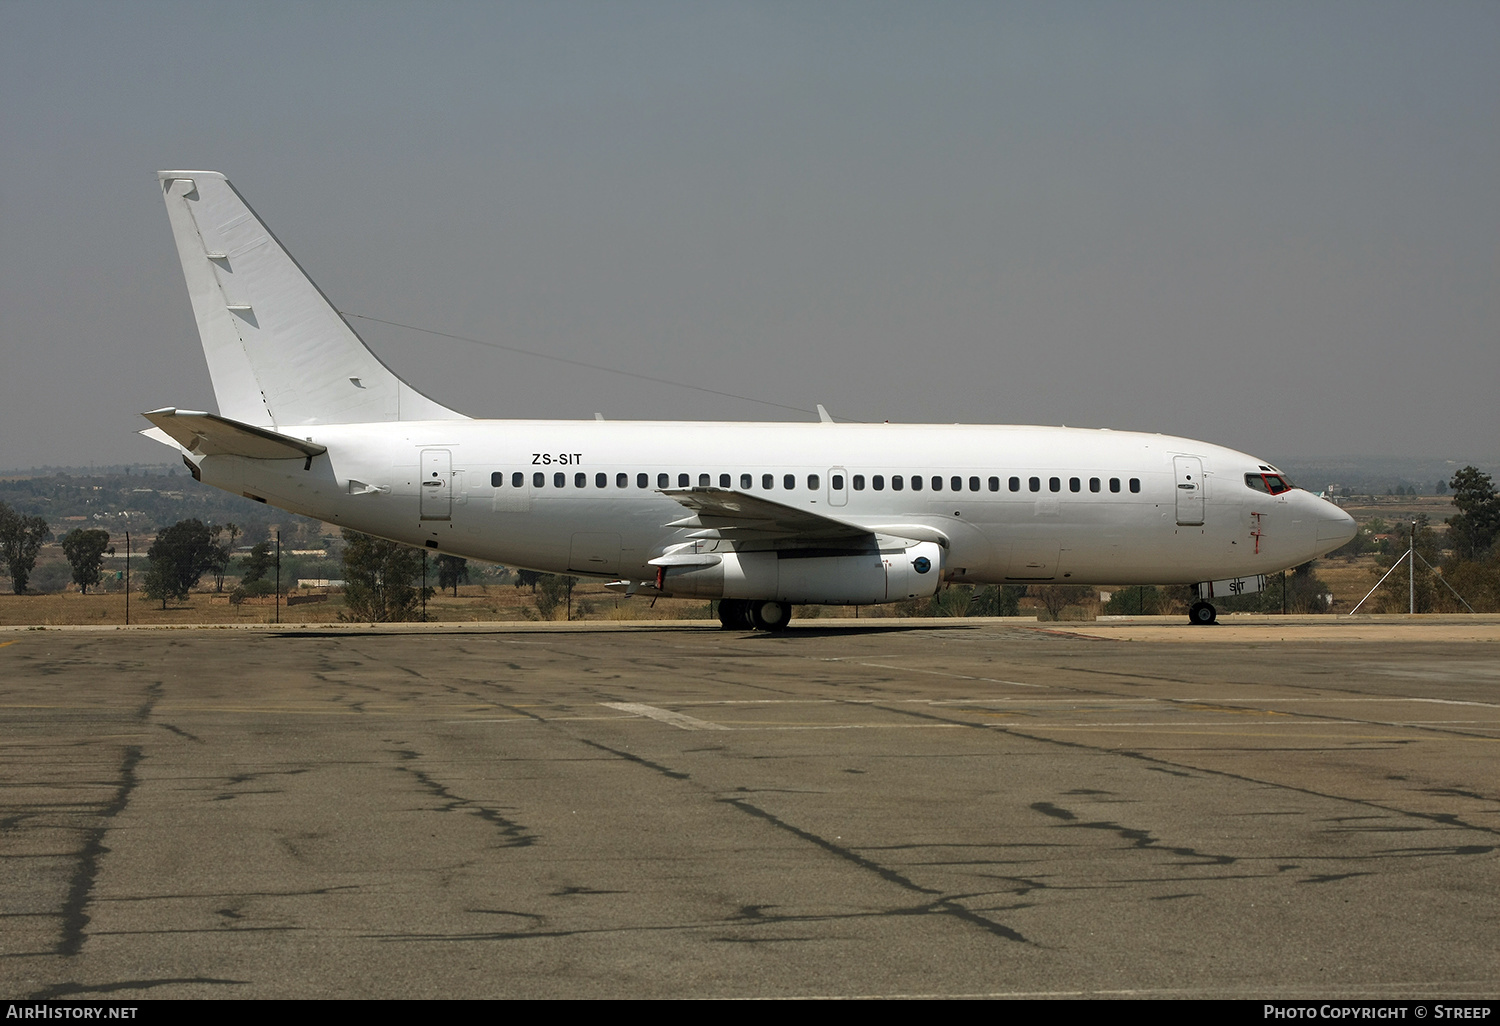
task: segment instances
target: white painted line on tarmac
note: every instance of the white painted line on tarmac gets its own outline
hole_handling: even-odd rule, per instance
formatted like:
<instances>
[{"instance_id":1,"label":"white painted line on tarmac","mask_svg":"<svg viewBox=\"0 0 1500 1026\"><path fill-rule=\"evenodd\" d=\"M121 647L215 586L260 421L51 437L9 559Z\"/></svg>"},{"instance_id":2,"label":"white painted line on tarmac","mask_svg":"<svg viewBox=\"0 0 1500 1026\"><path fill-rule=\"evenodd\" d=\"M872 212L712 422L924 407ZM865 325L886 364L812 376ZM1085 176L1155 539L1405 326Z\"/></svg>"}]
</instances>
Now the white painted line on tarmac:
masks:
<instances>
[{"instance_id":1,"label":"white painted line on tarmac","mask_svg":"<svg viewBox=\"0 0 1500 1026\"><path fill-rule=\"evenodd\" d=\"M680 713L640 703L624 703L609 702L600 704L605 707L640 716L648 717L684 730L730 730L726 726Z\"/></svg>"},{"instance_id":2,"label":"white painted line on tarmac","mask_svg":"<svg viewBox=\"0 0 1500 1026\"><path fill-rule=\"evenodd\" d=\"M1032 688L1038 688L1047 689L1048 685L1021 682L954 673L896 665L859 662L854 664L865 667L889 669L905 672L940 676L950 678ZM841 659L830 659L826 661L846 661Z\"/></svg>"}]
</instances>

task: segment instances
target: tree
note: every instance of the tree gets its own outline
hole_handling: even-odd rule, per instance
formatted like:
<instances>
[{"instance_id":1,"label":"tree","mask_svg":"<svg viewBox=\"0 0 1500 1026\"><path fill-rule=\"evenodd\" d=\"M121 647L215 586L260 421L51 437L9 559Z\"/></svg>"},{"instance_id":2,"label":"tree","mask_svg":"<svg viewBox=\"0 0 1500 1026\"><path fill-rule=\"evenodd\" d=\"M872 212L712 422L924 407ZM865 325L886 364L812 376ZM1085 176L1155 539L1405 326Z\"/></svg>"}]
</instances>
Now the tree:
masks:
<instances>
[{"instance_id":1,"label":"tree","mask_svg":"<svg viewBox=\"0 0 1500 1026\"><path fill-rule=\"evenodd\" d=\"M1025 595L1026 589L1024 585L999 585L975 589L973 599L967 611L967 616L1016 616L1019 612L1019 599Z\"/></svg>"},{"instance_id":2,"label":"tree","mask_svg":"<svg viewBox=\"0 0 1500 1026\"><path fill-rule=\"evenodd\" d=\"M438 585L439 589L451 588L454 596L458 597L458 588L461 583L467 583L469 576L466 558L444 554L437 557L438 570Z\"/></svg>"},{"instance_id":3,"label":"tree","mask_svg":"<svg viewBox=\"0 0 1500 1026\"><path fill-rule=\"evenodd\" d=\"M40 547L52 536L44 517L36 516L26 516L18 513L7 504L0 502L0 550L9 570L14 594L25 594L28 579L35 564Z\"/></svg>"},{"instance_id":4,"label":"tree","mask_svg":"<svg viewBox=\"0 0 1500 1026\"><path fill-rule=\"evenodd\" d=\"M209 528L197 519L182 520L160 532L147 552L148 567L142 587L148 597L160 600L164 609L169 598L185 599L191 589L197 585L203 574L213 567L218 551Z\"/></svg>"},{"instance_id":5,"label":"tree","mask_svg":"<svg viewBox=\"0 0 1500 1026\"><path fill-rule=\"evenodd\" d=\"M164 561L149 561L141 578L141 590L148 599L162 602L162 609L166 608L168 599L175 597L176 593L169 564Z\"/></svg>"},{"instance_id":6,"label":"tree","mask_svg":"<svg viewBox=\"0 0 1500 1026\"><path fill-rule=\"evenodd\" d=\"M1107 615L1161 615L1167 612L1165 596L1155 586L1130 586L1113 591L1109 600L1100 611Z\"/></svg>"},{"instance_id":7,"label":"tree","mask_svg":"<svg viewBox=\"0 0 1500 1026\"><path fill-rule=\"evenodd\" d=\"M422 552L411 547L345 529L342 534L345 544L343 559L345 571L345 600L350 618L371 622L394 622L418 619L423 593L417 585L422 573Z\"/></svg>"},{"instance_id":8,"label":"tree","mask_svg":"<svg viewBox=\"0 0 1500 1026\"><path fill-rule=\"evenodd\" d=\"M248 585L266 578L274 564L274 559L269 542L263 541L253 546L249 554L241 559L241 585Z\"/></svg>"},{"instance_id":9,"label":"tree","mask_svg":"<svg viewBox=\"0 0 1500 1026\"><path fill-rule=\"evenodd\" d=\"M1492 552L1481 560L1459 561L1451 565L1445 565L1442 577L1468 604L1475 612L1500 612L1500 552ZM1461 611L1465 608L1444 588L1438 593L1439 609Z\"/></svg>"},{"instance_id":10,"label":"tree","mask_svg":"<svg viewBox=\"0 0 1500 1026\"><path fill-rule=\"evenodd\" d=\"M515 587L518 589L524 586L529 586L535 595L537 591L537 585L545 575L539 571L527 570L516 570L516 576Z\"/></svg>"},{"instance_id":11,"label":"tree","mask_svg":"<svg viewBox=\"0 0 1500 1026\"><path fill-rule=\"evenodd\" d=\"M542 618L549 620L553 618L558 607L570 602L572 590L578 579L573 576L544 574L539 577L535 603Z\"/></svg>"},{"instance_id":12,"label":"tree","mask_svg":"<svg viewBox=\"0 0 1500 1026\"><path fill-rule=\"evenodd\" d=\"M72 579L86 595L89 588L100 583L103 554L109 549L110 536L108 531L96 528L76 528L65 535L61 541L61 547L72 568Z\"/></svg>"},{"instance_id":13,"label":"tree","mask_svg":"<svg viewBox=\"0 0 1500 1026\"><path fill-rule=\"evenodd\" d=\"M215 561L212 568L215 578L215 589L216 593L222 592L225 575L230 565L236 537L241 533L236 523L225 524L213 527L213 535L215 542ZM226 542L218 542L220 534L227 529L229 537Z\"/></svg>"},{"instance_id":14,"label":"tree","mask_svg":"<svg viewBox=\"0 0 1500 1026\"><path fill-rule=\"evenodd\" d=\"M1031 585L1031 595L1040 600L1047 612L1047 619L1054 621L1059 620L1063 611L1067 606L1080 604L1089 598L1093 590L1087 587L1068 585Z\"/></svg>"},{"instance_id":15,"label":"tree","mask_svg":"<svg viewBox=\"0 0 1500 1026\"><path fill-rule=\"evenodd\" d=\"M1488 550L1500 533L1500 499L1490 477L1472 466L1467 466L1455 474L1450 483L1453 493L1452 504L1460 513L1447 519L1450 539L1458 559L1469 560L1477 559Z\"/></svg>"},{"instance_id":16,"label":"tree","mask_svg":"<svg viewBox=\"0 0 1500 1026\"><path fill-rule=\"evenodd\" d=\"M1394 525L1393 532L1396 540L1371 570L1372 576L1381 577L1394 568L1366 608L1374 611L1391 613L1408 612L1414 607L1414 612L1423 613L1436 611L1435 603L1445 601L1438 592L1448 593L1437 581L1431 568L1439 563L1439 542L1437 533L1430 527L1424 514L1418 514L1413 520L1415 530L1409 525ZM1413 561L1406 555L1408 546L1414 544L1417 558Z\"/></svg>"},{"instance_id":17,"label":"tree","mask_svg":"<svg viewBox=\"0 0 1500 1026\"><path fill-rule=\"evenodd\" d=\"M959 584L950 586L937 592L933 597L931 603L931 615L936 616L961 617L969 615L974 600L974 590L971 586Z\"/></svg>"}]
</instances>

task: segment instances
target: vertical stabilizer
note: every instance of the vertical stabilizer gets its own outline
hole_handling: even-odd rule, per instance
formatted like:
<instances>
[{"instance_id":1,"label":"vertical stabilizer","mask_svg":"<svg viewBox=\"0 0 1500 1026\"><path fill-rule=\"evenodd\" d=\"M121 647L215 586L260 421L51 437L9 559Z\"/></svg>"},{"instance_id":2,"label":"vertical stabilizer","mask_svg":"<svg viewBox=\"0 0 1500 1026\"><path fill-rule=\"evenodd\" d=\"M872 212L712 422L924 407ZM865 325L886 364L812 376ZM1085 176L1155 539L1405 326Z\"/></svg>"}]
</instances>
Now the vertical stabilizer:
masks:
<instances>
[{"instance_id":1,"label":"vertical stabilizer","mask_svg":"<svg viewBox=\"0 0 1500 1026\"><path fill-rule=\"evenodd\" d=\"M382 365L220 172L164 171L158 173L221 415L232 420L279 429L300 425L464 418L421 394Z\"/></svg>"}]
</instances>

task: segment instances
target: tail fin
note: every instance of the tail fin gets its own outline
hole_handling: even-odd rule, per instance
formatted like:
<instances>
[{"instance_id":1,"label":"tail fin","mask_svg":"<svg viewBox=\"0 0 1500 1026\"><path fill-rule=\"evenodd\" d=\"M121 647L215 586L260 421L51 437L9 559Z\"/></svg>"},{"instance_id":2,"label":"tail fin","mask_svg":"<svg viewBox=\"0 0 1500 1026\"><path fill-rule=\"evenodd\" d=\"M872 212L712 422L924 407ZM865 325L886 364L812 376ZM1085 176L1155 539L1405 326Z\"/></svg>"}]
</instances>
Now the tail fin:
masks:
<instances>
[{"instance_id":1,"label":"tail fin","mask_svg":"<svg viewBox=\"0 0 1500 1026\"><path fill-rule=\"evenodd\" d=\"M197 171L158 171L221 416L245 423L273 428L312 424L451 419L464 417L419 393L382 364L220 173Z\"/></svg>"}]
</instances>

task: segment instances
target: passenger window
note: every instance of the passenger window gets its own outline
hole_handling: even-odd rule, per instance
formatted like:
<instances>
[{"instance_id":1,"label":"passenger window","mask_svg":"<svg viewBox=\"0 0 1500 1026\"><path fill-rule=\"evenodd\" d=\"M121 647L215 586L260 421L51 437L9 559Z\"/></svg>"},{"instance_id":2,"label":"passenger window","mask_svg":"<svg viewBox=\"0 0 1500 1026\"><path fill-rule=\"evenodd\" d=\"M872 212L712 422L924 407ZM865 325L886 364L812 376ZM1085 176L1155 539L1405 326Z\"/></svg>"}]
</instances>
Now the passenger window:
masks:
<instances>
[{"instance_id":1,"label":"passenger window","mask_svg":"<svg viewBox=\"0 0 1500 1026\"><path fill-rule=\"evenodd\" d=\"M649 487L649 475L644 472L637 473L636 484L639 489L645 489Z\"/></svg>"},{"instance_id":2,"label":"passenger window","mask_svg":"<svg viewBox=\"0 0 1500 1026\"><path fill-rule=\"evenodd\" d=\"M941 491L943 486L943 478L939 476L933 476L931 482L932 490L937 491ZM961 488L961 479L954 479L955 481L959 481L959 488Z\"/></svg>"},{"instance_id":3,"label":"passenger window","mask_svg":"<svg viewBox=\"0 0 1500 1026\"><path fill-rule=\"evenodd\" d=\"M820 480L819 475L808 475L808 486L809 490L817 490L820 486Z\"/></svg>"},{"instance_id":4,"label":"passenger window","mask_svg":"<svg viewBox=\"0 0 1500 1026\"><path fill-rule=\"evenodd\" d=\"M1051 477L1049 480L1049 490L1053 492L1059 492L1061 489L1061 482L1059 478L1055 477Z\"/></svg>"},{"instance_id":5,"label":"passenger window","mask_svg":"<svg viewBox=\"0 0 1500 1026\"><path fill-rule=\"evenodd\" d=\"M865 489L865 477L857 474L852 476L852 485L854 490L861 491Z\"/></svg>"},{"instance_id":6,"label":"passenger window","mask_svg":"<svg viewBox=\"0 0 1500 1026\"><path fill-rule=\"evenodd\" d=\"M1028 487L1031 492L1040 492L1041 484L1039 477L1030 477L1028 480Z\"/></svg>"},{"instance_id":7,"label":"passenger window","mask_svg":"<svg viewBox=\"0 0 1500 1026\"><path fill-rule=\"evenodd\" d=\"M795 475L791 474L785 474L783 478L783 487L787 490L793 490L795 487Z\"/></svg>"},{"instance_id":8,"label":"passenger window","mask_svg":"<svg viewBox=\"0 0 1500 1026\"><path fill-rule=\"evenodd\" d=\"M524 486L524 473L517 471L512 474L512 486L518 488Z\"/></svg>"},{"instance_id":9,"label":"passenger window","mask_svg":"<svg viewBox=\"0 0 1500 1026\"><path fill-rule=\"evenodd\" d=\"M741 474L740 479L740 488L743 490L749 490L752 486L752 476L749 474Z\"/></svg>"},{"instance_id":10,"label":"passenger window","mask_svg":"<svg viewBox=\"0 0 1500 1026\"><path fill-rule=\"evenodd\" d=\"M884 489L885 483L885 478L881 475L874 475L872 478L872 489L876 491L880 491Z\"/></svg>"},{"instance_id":11,"label":"passenger window","mask_svg":"<svg viewBox=\"0 0 1500 1026\"><path fill-rule=\"evenodd\" d=\"M587 474L583 472L577 472L575 475L575 487L582 488L587 487Z\"/></svg>"},{"instance_id":12,"label":"passenger window","mask_svg":"<svg viewBox=\"0 0 1500 1026\"><path fill-rule=\"evenodd\" d=\"M1092 477L1089 481L1089 488L1091 493L1098 493L1101 489L1101 483L1100 479L1096 477Z\"/></svg>"},{"instance_id":13,"label":"passenger window","mask_svg":"<svg viewBox=\"0 0 1500 1026\"><path fill-rule=\"evenodd\" d=\"M566 487L566 474L562 472L555 472L553 480L554 486L560 488Z\"/></svg>"},{"instance_id":14,"label":"passenger window","mask_svg":"<svg viewBox=\"0 0 1500 1026\"><path fill-rule=\"evenodd\" d=\"M904 487L904 477L901 475L893 475L891 479L891 487L893 491L901 491Z\"/></svg>"},{"instance_id":15,"label":"passenger window","mask_svg":"<svg viewBox=\"0 0 1500 1026\"><path fill-rule=\"evenodd\" d=\"M598 472L595 476L595 486L599 488L605 488L608 484L608 477L606 473L602 472Z\"/></svg>"},{"instance_id":16,"label":"passenger window","mask_svg":"<svg viewBox=\"0 0 1500 1026\"><path fill-rule=\"evenodd\" d=\"M770 490L774 488L774 476L771 474L762 474L762 489Z\"/></svg>"},{"instance_id":17,"label":"passenger window","mask_svg":"<svg viewBox=\"0 0 1500 1026\"><path fill-rule=\"evenodd\" d=\"M678 488L686 488L690 486L690 475L686 473L680 473L678 476Z\"/></svg>"},{"instance_id":18,"label":"passenger window","mask_svg":"<svg viewBox=\"0 0 1500 1026\"><path fill-rule=\"evenodd\" d=\"M669 486L669 475L666 473L659 473L657 477L657 487L660 489L667 489Z\"/></svg>"},{"instance_id":19,"label":"passenger window","mask_svg":"<svg viewBox=\"0 0 1500 1026\"><path fill-rule=\"evenodd\" d=\"M537 488L542 488L545 484L545 476L543 472L535 472L533 475L533 486Z\"/></svg>"},{"instance_id":20,"label":"passenger window","mask_svg":"<svg viewBox=\"0 0 1500 1026\"><path fill-rule=\"evenodd\" d=\"M1116 493L1120 492L1121 486L1120 479L1116 478L1111 478L1109 482L1109 492Z\"/></svg>"},{"instance_id":21,"label":"passenger window","mask_svg":"<svg viewBox=\"0 0 1500 1026\"><path fill-rule=\"evenodd\" d=\"M629 477L628 473L621 472L616 475L616 487L621 488L627 488L629 485Z\"/></svg>"},{"instance_id":22,"label":"passenger window","mask_svg":"<svg viewBox=\"0 0 1500 1026\"><path fill-rule=\"evenodd\" d=\"M1069 478L1069 487L1070 491L1076 493L1081 491L1081 483L1080 479L1076 477Z\"/></svg>"},{"instance_id":23,"label":"passenger window","mask_svg":"<svg viewBox=\"0 0 1500 1026\"><path fill-rule=\"evenodd\" d=\"M1000 479L996 476L992 476L988 478L988 487L991 492L998 492L1000 489ZM1012 477L1011 482L1012 490L1018 490L1019 486L1019 480ZM973 478L971 481L972 486L977 487L978 478Z\"/></svg>"},{"instance_id":24,"label":"passenger window","mask_svg":"<svg viewBox=\"0 0 1500 1026\"><path fill-rule=\"evenodd\" d=\"M502 486L504 477L503 472L492 472L491 477L491 488L497 488Z\"/></svg>"},{"instance_id":25,"label":"passenger window","mask_svg":"<svg viewBox=\"0 0 1500 1026\"><path fill-rule=\"evenodd\" d=\"M1010 491L1015 492L1020 491L1020 479L1014 476L1009 478L1008 486Z\"/></svg>"},{"instance_id":26,"label":"passenger window","mask_svg":"<svg viewBox=\"0 0 1500 1026\"><path fill-rule=\"evenodd\" d=\"M831 483L832 490L841 491L845 488L843 475L836 474L832 476Z\"/></svg>"},{"instance_id":27,"label":"passenger window","mask_svg":"<svg viewBox=\"0 0 1500 1026\"><path fill-rule=\"evenodd\" d=\"M1129 489L1131 493L1139 493L1141 489L1140 479L1132 478L1129 481Z\"/></svg>"},{"instance_id":28,"label":"passenger window","mask_svg":"<svg viewBox=\"0 0 1500 1026\"><path fill-rule=\"evenodd\" d=\"M912 475L911 482L912 491L921 491L923 486L923 478L919 475Z\"/></svg>"},{"instance_id":29,"label":"passenger window","mask_svg":"<svg viewBox=\"0 0 1500 1026\"><path fill-rule=\"evenodd\" d=\"M954 476L950 481L951 490L960 492L963 488L963 478ZM979 483L978 478L971 478L972 486L971 490L975 491L979 490Z\"/></svg>"},{"instance_id":30,"label":"passenger window","mask_svg":"<svg viewBox=\"0 0 1500 1026\"><path fill-rule=\"evenodd\" d=\"M699 478L699 487L709 487L711 483L711 475L707 473L700 473Z\"/></svg>"}]
</instances>

